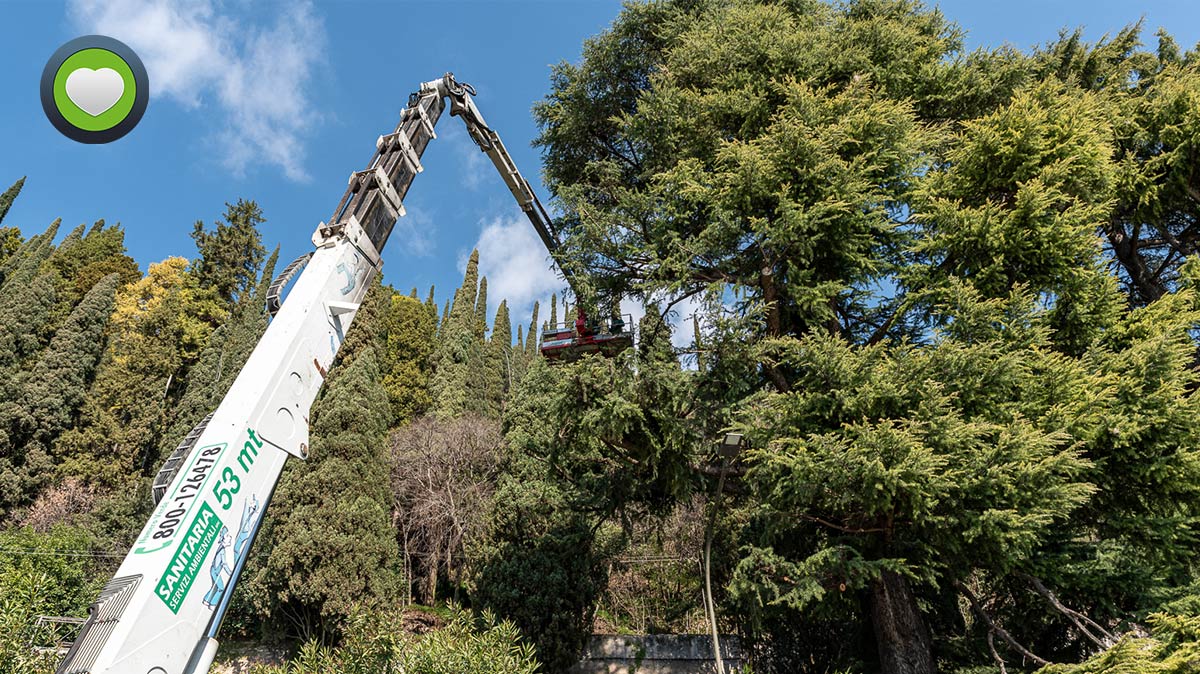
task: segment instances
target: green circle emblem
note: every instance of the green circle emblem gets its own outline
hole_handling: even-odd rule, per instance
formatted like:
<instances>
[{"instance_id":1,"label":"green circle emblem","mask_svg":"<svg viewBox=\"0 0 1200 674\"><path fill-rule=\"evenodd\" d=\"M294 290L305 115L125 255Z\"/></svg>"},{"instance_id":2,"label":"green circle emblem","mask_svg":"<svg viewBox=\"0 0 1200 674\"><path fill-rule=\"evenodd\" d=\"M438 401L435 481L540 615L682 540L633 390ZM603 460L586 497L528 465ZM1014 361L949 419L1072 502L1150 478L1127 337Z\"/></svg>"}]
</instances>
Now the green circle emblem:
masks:
<instances>
[{"instance_id":1,"label":"green circle emblem","mask_svg":"<svg viewBox=\"0 0 1200 674\"><path fill-rule=\"evenodd\" d=\"M111 128L123 121L133 108L137 92L137 84L132 70L126 61L111 51L99 48L91 48L76 52L66 59L58 69L54 79L53 94L56 107L66 121L77 128L87 131L103 131Z\"/></svg>"}]
</instances>

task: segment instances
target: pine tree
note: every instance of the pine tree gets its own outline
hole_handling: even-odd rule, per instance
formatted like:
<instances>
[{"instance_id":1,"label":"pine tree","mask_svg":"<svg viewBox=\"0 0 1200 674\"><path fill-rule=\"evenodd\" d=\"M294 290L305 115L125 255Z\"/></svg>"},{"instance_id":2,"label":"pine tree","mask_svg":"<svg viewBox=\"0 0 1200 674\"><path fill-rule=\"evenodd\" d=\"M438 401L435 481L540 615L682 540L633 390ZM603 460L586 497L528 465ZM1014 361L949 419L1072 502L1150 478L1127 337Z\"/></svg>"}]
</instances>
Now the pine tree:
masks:
<instances>
[{"instance_id":1,"label":"pine tree","mask_svg":"<svg viewBox=\"0 0 1200 674\"><path fill-rule=\"evenodd\" d=\"M216 221L212 232L206 230L203 222L199 221L195 223L192 235L200 255L195 264L195 272L201 286L214 288L230 309L238 296L254 287L266 252L261 243L260 225L266 221L257 202L239 199L235 205L227 203L223 221Z\"/></svg>"},{"instance_id":2,"label":"pine tree","mask_svg":"<svg viewBox=\"0 0 1200 674\"><path fill-rule=\"evenodd\" d=\"M26 178L22 177L0 195L0 222L2 222L24 185Z\"/></svg>"}]
</instances>

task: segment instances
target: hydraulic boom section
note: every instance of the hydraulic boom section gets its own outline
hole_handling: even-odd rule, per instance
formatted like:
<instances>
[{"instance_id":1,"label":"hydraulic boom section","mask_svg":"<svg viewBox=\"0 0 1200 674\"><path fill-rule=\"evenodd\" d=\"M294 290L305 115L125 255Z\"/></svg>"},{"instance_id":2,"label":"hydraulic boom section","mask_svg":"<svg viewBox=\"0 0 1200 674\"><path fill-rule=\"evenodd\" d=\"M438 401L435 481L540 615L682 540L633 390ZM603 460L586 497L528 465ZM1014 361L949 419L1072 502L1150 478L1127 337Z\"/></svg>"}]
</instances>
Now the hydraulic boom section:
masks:
<instances>
[{"instance_id":1,"label":"hydraulic boom section","mask_svg":"<svg viewBox=\"0 0 1200 674\"><path fill-rule=\"evenodd\" d=\"M441 79L423 84L422 91L436 90L450 100L450 114L463 120L473 141L490 159L555 261L578 299L579 295L570 268L559 259L560 242L552 229L552 223L545 209L527 180L522 176L497 133L486 124L474 102L475 90L469 84L457 82L451 73ZM551 361L574 360L587 353L598 352L605 356L612 356L631 346L633 337L627 316L615 315L603 324L590 319L580 305L575 320L567 319L562 323L548 326L542 335L541 353Z\"/></svg>"}]
</instances>

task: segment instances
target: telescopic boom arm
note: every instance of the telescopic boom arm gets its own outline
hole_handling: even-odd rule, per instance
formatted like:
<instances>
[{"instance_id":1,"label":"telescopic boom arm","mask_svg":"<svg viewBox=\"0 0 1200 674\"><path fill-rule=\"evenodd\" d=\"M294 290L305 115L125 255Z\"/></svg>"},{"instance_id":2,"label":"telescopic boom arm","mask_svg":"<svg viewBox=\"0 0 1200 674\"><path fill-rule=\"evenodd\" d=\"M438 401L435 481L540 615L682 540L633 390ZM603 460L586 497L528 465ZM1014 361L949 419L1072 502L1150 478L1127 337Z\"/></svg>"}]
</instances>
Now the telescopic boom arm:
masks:
<instances>
[{"instance_id":1,"label":"telescopic boom arm","mask_svg":"<svg viewBox=\"0 0 1200 674\"><path fill-rule=\"evenodd\" d=\"M421 159L448 100L451 114L462 117L474 141L487 153L552 254L559 248L546 212L495 133L484 122L472 99L475 90L448 74L412 94L395 130L379 138L368 167L351 175L349 185L328 223L321 223L311 237L316 250L287 268L271 289L268 303L273 319L218 408L188 435L165 464L153 486L157 505L131 550L92 606L78 636L58 669L58 674L207 674L217 649L216 635L288 456L308 457L309 411L373 279L382 266L381 253L399 217L405 214L403 201L416 175L422 171ZM288 296L280 303L283 284L304 266Z\"/></svg>"}]
</instances>

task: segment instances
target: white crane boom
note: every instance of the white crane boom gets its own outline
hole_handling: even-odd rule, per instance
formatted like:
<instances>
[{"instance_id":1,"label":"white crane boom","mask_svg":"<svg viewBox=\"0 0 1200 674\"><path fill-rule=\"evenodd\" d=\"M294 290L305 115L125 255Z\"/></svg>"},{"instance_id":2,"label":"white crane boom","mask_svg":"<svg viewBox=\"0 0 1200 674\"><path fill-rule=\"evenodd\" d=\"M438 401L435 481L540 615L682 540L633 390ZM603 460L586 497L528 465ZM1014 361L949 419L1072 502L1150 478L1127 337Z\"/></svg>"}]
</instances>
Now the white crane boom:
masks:
<instances>
[{"instance_id":1,"label":"white crane boom","mask_svg":"<svg viewBox=\"0 0 1200 674\"><path fill-rule=\"evenodd\" d=\"M379 138L367 169L351 174L350 184L329 222L320 224L312 238L316 249L281 306L274 286L269 308L275 316L218 408L186 438L155 481L154 492L158 504L129 553L91 608L78 636L57 670L58 674L206 674L217 651L216 634L286 460L290 456L307 458L309 411L381 262L380 254L398 218L404 214L403 199L421 166L421 158L449 98L453 114L461 114L477 144L487 153L552 252L557 247L544 209L496 136L483 122L471 98L474 91L448 74L413 93L394 132ZM282 283L299 268L299 261L281 275Z\"/></svg>"}]
</instances>

